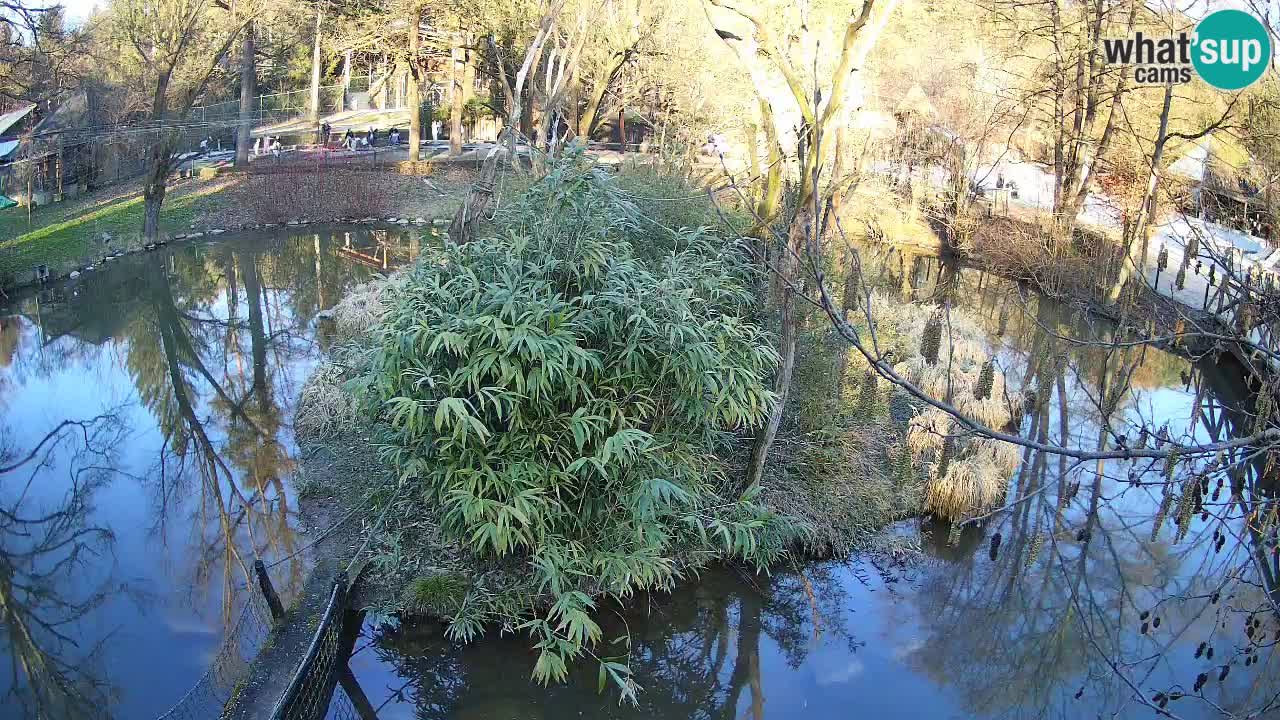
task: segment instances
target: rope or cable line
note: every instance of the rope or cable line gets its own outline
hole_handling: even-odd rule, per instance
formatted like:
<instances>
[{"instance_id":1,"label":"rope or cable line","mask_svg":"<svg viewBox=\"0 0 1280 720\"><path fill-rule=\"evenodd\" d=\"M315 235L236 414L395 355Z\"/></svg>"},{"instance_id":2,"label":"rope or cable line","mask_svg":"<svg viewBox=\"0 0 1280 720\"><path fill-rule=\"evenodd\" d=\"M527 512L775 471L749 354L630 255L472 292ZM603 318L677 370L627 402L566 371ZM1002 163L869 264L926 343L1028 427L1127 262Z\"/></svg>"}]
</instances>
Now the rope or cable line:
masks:
<instances>
[{"instance_id":1,"label":"rope or cable line","mask_svg":"<svg viewBox=\"0 0 1280 720\"><path fill-rule=\"evenodd\" d=\"M375 522L365 534L364 540L349 562L345 570L349 578L351 577L351 570L355 566L358 559L368 546L375 533L380 527L403 490L405 486L402 482L397 489L395 494L388 500L386 505Z\"/></svg>"},{"instance_id":2,"label":"rope or cable line","mask_svg":"<svg viewBox=\"0 0 1280 720\"><path fill-rule=\"evenodd\" d=\"M310 549L325 539L348 521L359 511L365 508L372 501L366 501L365 503L352 509L323 531L313 540L290 554L276 560L269 564L265 565L266 569L271 569L281 564L294 558L300 554ZM247 587L247 583L243 586Z\"/></svg>"}]
</instances>

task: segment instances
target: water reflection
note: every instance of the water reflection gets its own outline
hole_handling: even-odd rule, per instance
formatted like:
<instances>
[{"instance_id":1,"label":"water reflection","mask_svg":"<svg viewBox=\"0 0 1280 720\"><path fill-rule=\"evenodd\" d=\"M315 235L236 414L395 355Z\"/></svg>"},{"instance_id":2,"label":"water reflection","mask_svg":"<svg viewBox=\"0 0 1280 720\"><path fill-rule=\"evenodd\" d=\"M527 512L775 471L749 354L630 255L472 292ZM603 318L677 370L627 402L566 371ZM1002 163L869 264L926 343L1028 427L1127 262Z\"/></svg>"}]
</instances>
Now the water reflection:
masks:
<instances>
[{"instance_id":1,"label":"water reflection","mask_svg":"<svg viewBox=\"0 0 1280 720\"><path fill-rule=\"evenodd\" d=\"M703 571L698 582L672 594L641 595L630 609L607 607L599 615L606 638L618 638L606 652L630 653L637 682L643 687L638 706L619 706L611 691L600 692L595 667L574 667L567 683L546 688L513 680L513 665L533 662L525 637L493 637L467 648L444 640L434 623L390 633L366 625L364 645L349 663L383 718L553 718L569 716L646 718L659 717L702 719L761 718L789 705L788 699L766 694L765 679L778 665L789 669L810 668L815 649L842 657L857 654L862 643L856 640L845 615L847 569L832 565L756 579L722 567ZM851 673L847 662L824 670L824 682L844 682Z\"/></svg>"},{"instance_id":2,"label":"water reflection","mask_svg":"<svg viewBox=\"0 0 1280 720\"><path fill-rule=\"evenodd\" d=\"M1077 717L1087 708L1104 714L1137 712L1143 703L1187 718L1273 710L1279 689L1270 644L1257 641L1276 630L1274 601L1263 594L1273 587L1274 554L1265 547L1270 533L1257 508L1271 499L1260 459L1242 445L1195 466L1180 487L1170 487L1164 463L1141 460L1082 463L1028 449L1010 488L1007 509L968 533L985 537L990 560L949 564L924 584L917 600L924 616L936 622L936 643L924 658L953 658L930 666L938 681L961 689L969 712L992 717ZM1221 442L1252 433L1240 367L1208 358L1197 362L1141 344L1141 335L986 274L931 260L899 258L898 267L915 267L906 291L914 298L951 300L978 315L998 348L997 362L1031 398L1019 433L1050 444L1106 450L1161 442L1150 430L1187 444ZM980 669L954 660L964 656L985 658ZM1244 617L1268 618L1247 632ZM879 266L893 268L891 252ZM1231 468L1225 479L1214 468Z\"/></svg>"},{"instance_id":3,"label":"water reflection","mask_svg":"<svg viewBox=\"0 0 1280 720\"><path fill-rule=\"evenodd\" d=\"M413 258L424 239L418 231L363 231L243 236L117 260L75 282L18 299L0 314L0 424L5 456L20 459L37 450L29 462L0 472L0 612L5 626L0 657L0 714L28 717L154 717L169 707L201 675L244 601L253 559L283 560L272 572L276 587L286 596L301 586L307 564L290 480L297 460L290 420L299 388L321 353L315 339L319 312L333 306L351 286ZM97 416L94 433L65 426L54 443L40 440L63 421Z\"/></svg>"},{"instance_id":4,"label":"water reflection","mask_svg":"<svg viewBox=\"0 0 1280 720\"><path fill-rule=\"evenodd\" d=\"M533 661L525 637L488 637L466 648L445 641L434 624L390 633L372 629L350 664L383 718L631 717L674 718L902 717L1059 718L1142 716L1162 707L1174 717L1203 718L1279 712L1280 682L1271 648L1280 637L1276 614L1277 555L1273 524L1262 521L1273 495L1263 460L1236 446L1211 461L1232 469L1222 485L1199 486L1208 466L1198 466L1184 487L1167 490L1163 465L1146 461L1080 462L1027 448L1001 512L962 530L926 520L907 522L898 531L919 536L927 558L908 567L878 567L869 559L784 569L766 578L710 569L670 596L647 596L628 608L603 611L607 637L630 636L629 655L642 691L639 708L619 707L611 693L598 694L595 667L585 662L564 686L538 687L525 680ZM1113 448L1159 442L1141 429L1163 428L1168 437L1207 442L1248 435L1253 421L1238 368L1144 346L1136 333L981 271L874 247L863 255L878 288L915 301L948 301L978 317L1012 390L1029 394L1018 431L1043 442L1084 448ZM824 351L800 356L843 376L848 358L823 356ZM815 347L827 348L822 322L806 325ZM601 651L628 653L624 642Z\"/></svg>"},{"instance_id":5,"label":"water reflection","mask_svg":"<svg viewBox=\"0 0 1280 720\"><path fill-rule=\"evenodd\" d=\"M32 448L0 447L0 472L4 500L0 508L0 626L7 641L9 660L28 678L26 684L7 687L6 703L23 711L26 717L55 718L97 718L115 692L100 663L106 636L87 646L76 634L85 621L110 598L128 593L128 587L116 581L110 570L114 547L113 532L91 521L95 493L109 477L103 468L113 462L114 449L124 434L116 415L104 415L82 421L69 421L54 428ZM44 471L54 466L57 458L66 458L65 494L51 503L30 502L27 497L33 483L45 481Z\"/></svg>"}]
</instances>

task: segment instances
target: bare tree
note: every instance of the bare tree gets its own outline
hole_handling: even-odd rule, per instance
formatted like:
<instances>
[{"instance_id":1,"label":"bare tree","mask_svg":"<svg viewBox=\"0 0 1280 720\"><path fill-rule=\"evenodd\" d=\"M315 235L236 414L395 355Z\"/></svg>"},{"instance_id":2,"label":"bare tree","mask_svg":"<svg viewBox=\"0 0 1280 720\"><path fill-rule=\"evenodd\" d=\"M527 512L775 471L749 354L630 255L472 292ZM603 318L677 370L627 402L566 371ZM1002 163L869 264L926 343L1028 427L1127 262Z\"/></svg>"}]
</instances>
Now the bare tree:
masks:
<instances>
[{"instance_id":1,"label":"bare tree","mask_svg":"<svg viewBox=\"0 0 1280 720\"><path fill-rule=\"evenodd\" d=\"M205 91L236 39L253 21L254 13L241 10L236 13L212 0L122 0L113 6L115 28L133 56L146 83L149 110L147 114L152 134L149 151L149 165L144 182L144 238L152 242L160 236L160 211L166 195L168 177L176 165L182 135L179 126Z\"/></svg>"},{"instance_id":2,"label":"bare tree","mask_svg":"<svg viewBox=\"0 0 1280 720\"><path fill-rule=\"evenodd\" d=\"M838 44L839 53L821 87L815 76L811 86L789 56L776 40L774 31L764 17L725 0L706 0L708 16L718 36L736 53L757 94L772 163L781 160L780 138L785 134L772 107L775 98L769 74L780 76L787 89L787 99L797 107L803 122L795 150L799 172L794 217L789 220L790 230L776 264L779 279L780 349L781 363L774 383L778 400L765 426L756 437L746 483L753 487L761 483L768 454L781 422L795 365L797 325L795 292L800 279L797 261L803 252L818 252L822 232L817 232L818 182L821 170L832 154L832 143L823 141L843 120L850 79L863 62L882 31L897 0L864 0L856 13L849 13ZM781 196L782 168L767 173L761 202L756 205L756 232L768 237ZM732 29L725 20L745 21L748 29ZM711 6L726 11L720 21L711 13ZM811 39L803 44L814 48L818 41Z\"/></svg>"}]
</instances>

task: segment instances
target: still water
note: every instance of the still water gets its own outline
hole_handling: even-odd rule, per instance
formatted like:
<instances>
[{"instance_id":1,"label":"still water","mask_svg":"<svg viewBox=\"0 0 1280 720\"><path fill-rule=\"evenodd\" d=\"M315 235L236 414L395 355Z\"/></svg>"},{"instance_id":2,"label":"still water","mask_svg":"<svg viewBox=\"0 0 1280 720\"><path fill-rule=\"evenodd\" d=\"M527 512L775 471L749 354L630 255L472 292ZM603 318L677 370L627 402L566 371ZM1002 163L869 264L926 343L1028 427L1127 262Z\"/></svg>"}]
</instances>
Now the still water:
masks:
<instances>
[{"instance_id":1,"label":"still water","mask_svg":"<svg viewBox=\"0 0 1280 720\"><path fill-rule=\"evenodd\" d=\"M366 623L350 665L379 718L514 720L518 718L1011 718L1156 717L1155 711L1134 698L1193 691L1199 673L1211 676L1200 697L1165 701L1174 717L1276 716L1280 681L1270 647L1277 623L1266 620L1267 642L1246 653L1245 618L1268 603L1277 564L1270 547L1234 536L1217 551L1214 533L1220 528L1239 534L1241 510L1215 509L1229 521L1191 519L1181 539L1171 517L1152 538L1161 493L1140 480L1160 475L1160 468L1117 462L1083 468L1051 456L1027 455L1024 472L1010 482L1011 510L960 533L923 520L903 522L892 531L917 541L922 553L911 563L863 557L844 563L805 563L759 577L734 568L707 569L669 594L642 595L627 607L606 607L599 613L606 640L629 638L603 648L609 654L629 653L641 691L638 707L620 706L612 690L599 691L595 666L582 662L566 685L542 688L527 681L534 659L525 637L492 635L467 647L448 641L435 622L392 630ZM1201 365L1155 350L1110 351L1061 339L1108 339L1113 329L990 275L873 248L865 256L882 291L919 301L947 300L974 313L987 331L993 354L1015 386L1032 386L1046 394L1043 409L1023 420L1021 432L1070 446L1096 447L1099 431L1099 378L1127 375L1133 388L1118 401L1112 423L1122 429L1144 419L1166 424L1172 437L1229 439L1243 422L1237 369ZM1264 497L1255 473L1238 473L1241 506ZM1245 583L1223 585L1228 572L1250 577ZM1215 650L1213 660L1196 652L1202 642ZM820 351L800 362L830 362ZM809 326L823 347L821 323ZM800 368L796 378L819 376Z\"/></svg>"},{"instance_id":2,"label":"still water","mask_svg":"<svg viewBox=\"0 0 1280 720\"><path fill-rule=\"evenodd\" d=\"M583 664L567 684L543 688L527 680L534 659L524 638L491 635L465 647L449 642L435 623L390 630L367 623L348 665L378 718L916 718L1056 718L1156 716L1133 698L1190 689L1201 671L1213 673L1200 698L1175 699L1167 708L1177 717L1200 718L1264 708L1280 689L1270 646L1245 667L1244 622L1275 588L1276 557L1263 541L1230 522L1194 519L1181 539L1170 521L1151 538L1160 492L1138 480L1161 470L1116 462L1097 469L1028 455L1027 471L1010 481L1010 510L962 533L912 520L893 529L920 544L920 557L902 564L883 557L794 565L760 577L732 568L709 568L670 594L642 595L626 608L603 607L601 621L612 653L628 652L640 686L639 707L619 706L611 691L598 692L595 668ZM0 309L0 639L0 716L154 718L171 706L204 672L244 599L252 559L277 562L271 577L283 595L297 591L307 571L307 535L290 481L298 458L289 423L300 386L324 350L317 316L358 282L412 258L428 236L363 230L239 237L118 260L80 281L16 300ZM1235 371L1151 350L1111 352L1060 338L1110 338L1111 329L985 274L879 251L872 264L883 290L917 300L946 299L977 314L1010 381L1047 392L1043 410L1024 419L1022 429L1067 444L1093 446L1099 434L1098 379L1122 373L1133 379L1116 412L1121 423L1150 418L1197 439L1230 438L1245 424ZM1267 492L1247 467L1237 479L1242 510ZM1247 573L1248 580L1215 597L1227 573ZM1203 641L1217 650L1213 660L1195 652ZM1216 534L1224 528L1233 536L1217 551Z\"/></svg>"},{"instance_id":3,"label":"still water","mask_svg":"<svg viewBox=\"0 0 1280 720\"><path fill-rule=\"evenodd\" d=\"M351 286L413 257L424 240L416 230L257 234L117 259L78 280L8 300L0 313L0 718L156 718L200 678L246 598L245 584L255 558L281 562L271 571L277 589L287 596L302 584L307 568L306 553L288 557L306 544L290 482L297 456L290 424L296 396L322 351L317 342L317 313L334 305Z\"/></svg>"}]
</instances>

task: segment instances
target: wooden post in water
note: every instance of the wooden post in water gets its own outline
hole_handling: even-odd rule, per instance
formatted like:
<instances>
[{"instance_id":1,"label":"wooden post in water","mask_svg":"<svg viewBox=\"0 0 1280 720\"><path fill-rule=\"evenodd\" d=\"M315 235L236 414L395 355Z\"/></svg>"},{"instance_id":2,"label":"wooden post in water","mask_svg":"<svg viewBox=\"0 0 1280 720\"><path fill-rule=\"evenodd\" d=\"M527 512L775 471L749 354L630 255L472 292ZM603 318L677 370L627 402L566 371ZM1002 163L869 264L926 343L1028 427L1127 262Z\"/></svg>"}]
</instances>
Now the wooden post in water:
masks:
<instances>
[{"instance_id":1,"label":"wooden post in water","mask_svg":"<svg viewBox=\"0 0 1280 720\"><path fill-rule=\"evenodd\" d=\"M272 584L263 562L261 559L254 561L254 569L258 580L259 586L267 602L274 620L280 620L285 614L281 601Z\"/></svg>"}]
</instances>

